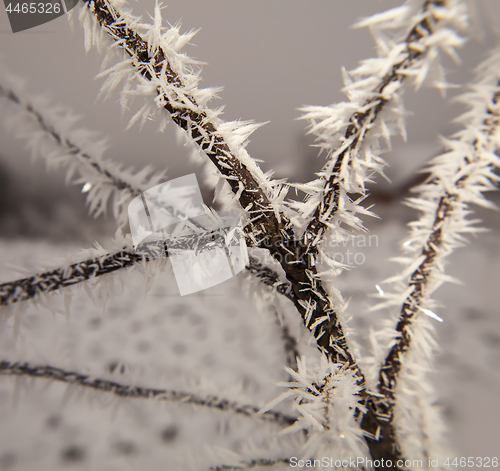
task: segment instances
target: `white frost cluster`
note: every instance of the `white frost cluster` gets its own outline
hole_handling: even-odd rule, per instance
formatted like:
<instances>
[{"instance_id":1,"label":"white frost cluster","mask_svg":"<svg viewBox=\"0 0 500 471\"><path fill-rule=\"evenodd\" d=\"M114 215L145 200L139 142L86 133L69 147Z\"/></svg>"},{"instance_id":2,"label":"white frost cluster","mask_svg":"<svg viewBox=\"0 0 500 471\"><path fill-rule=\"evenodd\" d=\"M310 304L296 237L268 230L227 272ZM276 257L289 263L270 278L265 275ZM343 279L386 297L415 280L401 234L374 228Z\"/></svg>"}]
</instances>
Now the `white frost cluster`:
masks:
<instances>
[{"instance_id":1,"label":"white frost cluster","mask_svg":"<svg viewBox=\"0 0 500 471\"><path fill-rule=\"evenodd\" d=\"M292 410L297 412L298 418L295 423L281 432L282 434L306 430L307 434L307 440L302 451L302 459L317 458L335 458L333 461L365 456L366 452L366 446L363 439L363 433L354 416L356 409L364 409L358 402L360 390L352 370L343 365L335 364L328 360L323 354L319 363L312 367L308 367L305 356L297 359L297 372L287 367L286 371L291 375L292 381L279 385L289 389L267 405L261 412L271 409L284 400L293 399Z\"/></svg>"}]
</instances>

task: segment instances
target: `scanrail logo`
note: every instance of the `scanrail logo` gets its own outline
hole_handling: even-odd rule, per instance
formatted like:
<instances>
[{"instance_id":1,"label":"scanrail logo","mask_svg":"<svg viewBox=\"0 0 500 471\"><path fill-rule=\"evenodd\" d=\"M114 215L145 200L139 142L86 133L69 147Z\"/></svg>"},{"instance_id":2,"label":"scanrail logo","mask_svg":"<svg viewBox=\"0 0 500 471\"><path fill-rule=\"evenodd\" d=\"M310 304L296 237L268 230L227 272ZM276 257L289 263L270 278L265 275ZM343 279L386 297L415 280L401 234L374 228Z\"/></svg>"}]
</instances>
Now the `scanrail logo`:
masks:
<instances>
[{"instance_id":1,"label":"scanrail logo","mask_svg":"<svg viewBox=\"0 0 500 471\"><path fill-rule=\"evenodd\" d=\"M158 185L146 191L130 202L128 209L129 220L134 248L149 258L168 257L171 261L175 277L182 296L206 289L223 282L242 271L248 262L248 253L240 217L230 212L217 212L204 205L195 174L190 174Z\"/></svg>"},{"instance_id":2,"label":"scanrail logo","mask_svg":"<svg viewBox=\"0 0 500 471\"><path fill-rule=\"evenodd\" d=\"M13 33L24 31L46 23L55 19L63 15L73 9L77 4L79 0L49 0L33 2L27 1L21 1L3 0Z\"/></svg>"}]
</instances>

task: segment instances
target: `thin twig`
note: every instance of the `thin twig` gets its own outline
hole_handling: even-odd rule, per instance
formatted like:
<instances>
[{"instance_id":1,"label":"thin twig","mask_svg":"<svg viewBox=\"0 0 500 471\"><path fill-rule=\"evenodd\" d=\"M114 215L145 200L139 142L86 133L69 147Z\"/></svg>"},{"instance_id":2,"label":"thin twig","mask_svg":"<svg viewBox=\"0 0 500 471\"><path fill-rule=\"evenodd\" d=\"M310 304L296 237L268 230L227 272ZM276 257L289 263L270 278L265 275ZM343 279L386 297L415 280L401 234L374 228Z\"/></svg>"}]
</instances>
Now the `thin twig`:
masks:
<instances>
[{"instance_id":1,"label":"thin twig","mask_svg":"<svg viewBox=\"0 0 500 471\"><path fill-rule=\"evenodd\" d=\"M39 295L63 289L100 276L116 272L121 269L131 267L148 259L143 254L129 250L122 250L117 252L108 254L98 257L89 259L60 268L40 273L33 276L10 282L0 284L0 305L6 306L32 299Z\"/></svg>"},{"instance_id":2,"label":"thin twig","mask_svg":"<svg viewBox=\"0 0 500 471\"><path fill-rule=\"evenodd\" d=\"M155 259L144 252L126 249L85 260L63 267L36 274L32 276L0 284L0 306L6 306L33 299L38 295L49 293L73 286L91 279L97 278L144 262L148 262ZM290 289L289 283L279 281L279 275L268 268L263 266L252 257L249 257L249 265L245 268L270 287L276 286L276 291L290 299L286 294ZM168 258L168 251L162 255ZM271 278L277 281L271 283Z\"/></svg>"},{"instance_id":3,"label":"thin twig","mask_svg":"<svg viewBox=\"0 0 500 471\"><path fill-rule=\"evenodd\" d=\"M223 411L229 411L237 414L259 419L285 426L293 424L296 419L285 415L279 412L271 411L264 414L258 414L260 408L250 405L244 405L214 396L201 396L191 393L172 390L140 387L136 386L126 385L112 381L100 379L94 379L90 376L50 366L4 361L0 361L0 375L13 376L26 376L46 379L84 387L113 394L120 397L135 399L149 399L195 405Z\"/></svg>"},{"instance_id":4,"label":"thin twig","mask_svg":"<svg viewBox=\"0 0 500 471\"><path fill-rule=\"evenodd\" d=\"M313 216L304 234L304 242L321 240L322 236L329 226L329 222L339 209L339 202L341 187L340 171L345 158L350 158L351 153L355 152L386 105L391 101L384 96L384 91L390 84L403 82L406 76L405 72L413 66L428 50L420 41L432 34L434 23L430 15L426 15L424 19L412 28L405 40L406 46L406 57L394 65L386 75L380 79L380 83L373 91L373 98L369 99L362 107L368 110L364 112L357 111L350 117L348 126L344 135L344 142L350 140L350 143L337 157L329 178L324 184L324 195L314 212ZM427 12L431 6L438 7L445 5L445 0L426 0L423 7L423 13ZM328 162L321 173L326 173L332 163Z\"/></svg>"},{"instance_id":5,"label":"thin twig","mask_svg":"<svg viewBox=\"0 0 500 471\"><path fill-rule=\"evenodd\" d=\"M274 306L270 306L270 309L274 312L277 323L281 330L281 335L283 342L284 350L286 358L286 366L294 370L298 369L297 368L297 360L300 356L300 353L298 349L298 341L290 332L289 326L285 322L279 315L277 310Z\"/></svg>"},{"instance_id":6,"label":"thin twig","mask_svg":"<svg viewBox=\"0 0 500 471\"><path fill-rule=\"evenodd\" d=\"M442 247L447 221L452 217L454 206L460 202L459 196L447 185L443 185L443 195L437 204L431 233L424 244L421 254L424 258L420 265L410 276L409 284L413 289L403 302L400 316L396 329L399 334L399 338L390 350L380 371L378 390L386 399L377 401L377 406L380 414L392 417L395 405L395 391L399 374L401 370L403 357L409 349L411 344L411 326L422 305L432 274L436 267L436 260ZM489 142L500 126L500 110L498 106L500 99L500 81L498 81L495 93L487 110L488 116L483 123L485 127L484 134ZM475 155L465 157L468 164L478 161L481 157L485 144L476 139L473 144ZM458 190L467 184L467 180L471 178L471 173L466 173L455 180L455 189ZM429 181L428 184L439 184L439 176Z\"/></svg>"},{"instance_id":7,"label":"thin twig","mask_svg":"<svg viewBox=\"0 0 500 471\"><path fill-rule=\"evenodd\" d=\"M281 464L286 464L290 463L290 459L286 458L281 459L260 459L252 460L247 462L243 462L238 465L220 465L210 468L210 471L236 471L241 470L252 469L256 467L272 467Z\"/></svg>"},{"instance_id":8,"label":"thin twig","mask_svg":"<svg viewBox=\"0 0 500 471\"><path fill-rule=\"evenodd\" d=\"M256 258L249 256L250 264L246 267L248 271L264 284L271 287L291 301L295 301L295 296L290 283L288 282L283 282L280 278L279 274L270 268L265 266Z\"/></svg>"},{"instance_id":9,"label":"thin twig","mask_svg":"<svg viewBox=\"0 0 500 471\"><path fill-rule=\"evenodd\" d=\"M53 125L48 123L40 111L35 108L33 104L28 101L24 100L15 92L7 88L0 84L0 95L22 108L25 112L33 117L36 121L40 129L53 138L56 143L67 152L75 157L85 162L99 174L107 179L109 184L120 190L127 190L132 198L140 195L141 190L133 187L129 182L125 181L105 168L92 156L75 143L62 135Z\"/></svg>"}]
</instances>

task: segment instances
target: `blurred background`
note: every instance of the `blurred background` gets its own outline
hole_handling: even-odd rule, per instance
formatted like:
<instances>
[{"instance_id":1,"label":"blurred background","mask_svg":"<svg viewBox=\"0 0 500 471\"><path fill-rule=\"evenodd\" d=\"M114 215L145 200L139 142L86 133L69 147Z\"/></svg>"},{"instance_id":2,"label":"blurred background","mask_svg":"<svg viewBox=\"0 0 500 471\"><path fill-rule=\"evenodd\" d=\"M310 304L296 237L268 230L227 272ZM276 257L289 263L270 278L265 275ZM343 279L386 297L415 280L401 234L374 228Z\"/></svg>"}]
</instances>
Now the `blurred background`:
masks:
<instances>
[{"instance_id":1,"label":"blurred background","mask_svg":"<svg viewBox=\"0 0 500 471\"><path fill-rule=\"evenodd\" d=\"M231 0L187 0L170 2L162 15L172 24L182 20L182 30L201 29L185 50L192 56L204 62L202 86L225 86L214 106L225 105L224 120L242 119L268 123L255 132L247 149L252 157L262 160L263 171L275 170L275 177L301 182L309 181L322 163L297 109L304 105L323 105L344 101L340 68L353 69L360 60L374 56L374 44L368 31L349 28L356 20L401 4L401 0L311 0L254 0L250 3ZM500 415L497 399L500 392L500 327L497 282L500 276L499 213L480 209L479 216L492 231L451 256L448 273L464 281L464 287L444 286L437 295L445 322L437 327L443 352L439 357L434 380L450 431L450 442L466 456L491 456L499 449L496 428ZM73 31L65 16L26 32L12 34L5 10L0 8L0 63L3 70L21 77L31 95L44 94L81 115L80 125L110 138L106 157L140 169L149 163L159 170L168 169L168 179L194 172L188 150L177 141L173 124L160 134L156 122L124 131L133 111L121 115L117 93L107 100L96 100L102 81L93 79L99 71L102 57L94 48L85 55L82 30L75 16ZM0 126L0 283L17 277L9 265L34 267L36 263L73 253L75 248L109 240L116 229L112 219L88 217L80 187L64 186L64 172L46 173L43 161L32 162L24 144ZM372 233L378 235L378 246L365 249L366 263L338 278L343 295L352 298L350 309L361 340L370 325L377 325L381 316L366 313L375 284L399 269L386 259L399 254L400 241L405 235L405 225L417 215L400 203L417 180L416 171L441 150L438 135L448 135L459 128L451 122L464 108L450 99L462 90L450 90L446 100L436 90L424 88L416 94L409 88L406 92L408 143L394 137L392 151L385 156L392 185L380 179L371 190L371 202L382 219L365 222ZM449 82L462 86L471 79L473 69L496 42L500 29L500 2L496 0L471 0L474 34L460 53L461 65L445 59ZM5 420L0 423L0 436L26 437L31 414L40 414L40 422L49 419L37 408L12 412L7 392L0 399ZM163 305L156 299L150 306L153 318L159 309L175 317L177 303L196 320L201 301L195 296L181 302L177 295L175 303L168 298ZM275 367L263 381L255 364L246 374L249 391L269 386L281 365L278 355ZM159 442L168 448L182 438L178 419L158 428ZM33 469L6 445L0 452L0 469ZM218 301L210 309L226 306L226 327L231 311L239 309L223 287L212 292ZM83 333L67 326L76 340L71 350L76 367L86 358L79 346ZM154 1L130 2L135 14L153 13ZM220 352L220 381L231 383L228 378L240 378L239 372L227 372ZM249 327L235 320L234 331L242 332L242 342L252 344ZM155 362L159 351L146 349L141 360L146 365ZM182 356L182 347L162 346L161 355ZM28 357L51 359L41 345L38 352L22 353ZM245 307L246 322L260 322L251 307ZM207 346L207 352L221 351L220 338ZM243 350L232 366L248 360L248 350ZM118 354L103 354L102 364L109 364ZM84 414L85 406L75 405L70 415ZM70 459L63 462L86 466L86 459ZM211 203L209 189L204 189L205 203ZM86 303L81 312L96 311ZM500 203L497 193L490 195L493 200ZM207 317L215 326L217 317ZM132 354L128 362L138 361ZM192 418L194 431L198 419ZM50 407L58 407L56 398Z\"/></svg>"}]
</instances>

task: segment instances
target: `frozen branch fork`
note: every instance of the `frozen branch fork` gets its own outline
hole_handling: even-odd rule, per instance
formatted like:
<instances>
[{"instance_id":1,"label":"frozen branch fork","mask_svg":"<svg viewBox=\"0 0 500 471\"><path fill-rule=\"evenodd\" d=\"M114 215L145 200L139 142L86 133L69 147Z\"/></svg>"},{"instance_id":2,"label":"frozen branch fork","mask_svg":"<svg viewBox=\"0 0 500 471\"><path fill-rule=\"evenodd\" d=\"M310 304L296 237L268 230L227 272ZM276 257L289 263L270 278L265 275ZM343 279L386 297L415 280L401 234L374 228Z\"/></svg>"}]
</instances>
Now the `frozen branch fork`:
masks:
<instances>
[{"instance_id":1,"label":"frozen branch fork","mask_svg":"<svg viewBox=\"0 0 500 471\"><path fill-rule=\"evenodd\" d=\"M431 315L439 320L431 294L446 280L442 260L463 242L464 234L479 230L467 218L470 203L489 206L482 193L496 188L499 138L500 52L494 52L478 70L476 86L462 99L472 110L463 116L464 131L443 142L447 153L435 158L429 166L430 177L407 203L422 212L422 218L412 225L402 274L387 281L393 287L383 291L380 307L393 307L401 313L395 327L377 334L387 342L376 346L386 357L372 359L377 368L376 384L371 384L355 355L344 319L346 304L335 286L335 278L344 268L327 249L329 241L344 240L355 231L365 231L361 217L373 214L361 204L367 195L366 184L384 171L383 152L396 132L405 135L403 92L406 83L418 88L434 74L433 85L444 90L447 86L439 59L443 52L456 59L456 50L466 41L459 35L466 30L468 17L465 0L416 0L359 22L358 27L370 27L377 44L378 57L363 61L354 71L344 72L346 102L324 107L304 107L304 117L327 159L316 180L303 184L284 183L265 175L246 150L247 139L259 125L248 122L223 122L218 111L207 106L217 90L198 88L199 75L196 63L180 50L194 34L180 34L177 27L162 28L161 9L157 4L152 25L145 25L116 2L105 0L82 0L79 17L85 30L85 47L108 45L114 64L99 75L105 79L101 92L108 94L123 82L122 106L130 95L143 95L145 105L131 118L131 125L155 116L165 123L169 118L202 153L218 178L217 191L225 207L238 210L243 217L246 245L269 252L288 279L282 282L277 271L251 257L246 270L291 302L321 354L321 361L312 367L308 358L288 358L290 381L281 385L287 390L261 410L262 419L288 426L282 433L305 432L304 456L367 456L387 464L378 469L403 469L400 460L426 458L440 447L432 425L423 419L418 424L410 423L406 412L422 404L422 417L431 417L432 403L425 401L425 370L435 342L428 324ZM117 224L123 228L127 223L126 206L132 200L164 177L148 169L135 175L102 157L103 147L87 148L70 127L60 127L61 118L48 107L38 108L20 93L0 83L0 97L15 107L26 132L21 137L29 141L43 135L51 150L42 158L56 159L79 177L76 182L89 184L88 202L92 213L102 214L111 199ZM133 266L147 268L150 257L119 241L114 252L98 251L80 261L0 286L0 306L17 305L92 280L104 278ZM0 374L43 378L128 397L184 402L251 416L258 412L256 408L174 391L134 387L52 367L4 361L0 365ZM215 466L210 469L246 469L289 465L287 452L276 457L241 460L240 464ZM281 335L287 352L299 357L300 345L284 324ZM282 400L293 401L290 417L271 410ZM285 199L290 186L305 193L304 201L298 202ZM411 434L416 428L426 439L416 446ZM190 247L199 245L201 237L181 242Z\"/></svg>"}]
</instances>

